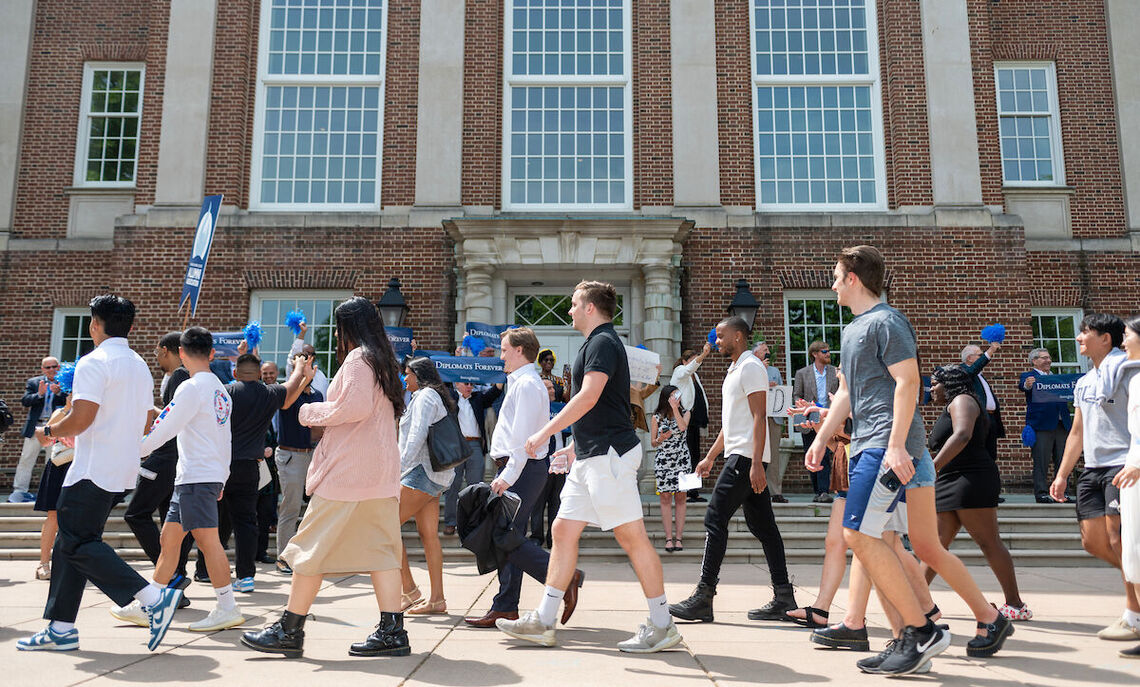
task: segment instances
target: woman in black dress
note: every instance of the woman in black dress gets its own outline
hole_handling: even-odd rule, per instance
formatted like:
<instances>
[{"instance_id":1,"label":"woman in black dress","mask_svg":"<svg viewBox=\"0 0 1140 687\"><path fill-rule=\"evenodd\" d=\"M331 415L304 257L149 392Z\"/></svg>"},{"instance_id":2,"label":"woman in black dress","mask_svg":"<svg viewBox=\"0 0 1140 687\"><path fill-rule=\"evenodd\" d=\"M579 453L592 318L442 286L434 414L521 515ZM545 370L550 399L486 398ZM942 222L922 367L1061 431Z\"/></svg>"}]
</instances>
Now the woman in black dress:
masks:
<instances>
[{"instance_id":1,"label":"woman in black dress","mask_svg":"<svg viewBox=\"0 0 1140 687\"><path fill-rule=\"evenodd\" d=\"M948 547L963 526L981 550L1003 590L1006 602L998 611L1009 620L1030 620L1032 613L1020 598L1012 559L999 534L997 512L1001 483L999 470L986 446L988 422L982 401L975 396L972 376L958 364L935 369L931 379L931 395L933 404L945 404L945 410L933 425L928 443L938 475L936 483L936 503L939 533L943 546ZM927 567L926 576L928 581L934 578L935 572Z\"/></svg>"}]
</instances>

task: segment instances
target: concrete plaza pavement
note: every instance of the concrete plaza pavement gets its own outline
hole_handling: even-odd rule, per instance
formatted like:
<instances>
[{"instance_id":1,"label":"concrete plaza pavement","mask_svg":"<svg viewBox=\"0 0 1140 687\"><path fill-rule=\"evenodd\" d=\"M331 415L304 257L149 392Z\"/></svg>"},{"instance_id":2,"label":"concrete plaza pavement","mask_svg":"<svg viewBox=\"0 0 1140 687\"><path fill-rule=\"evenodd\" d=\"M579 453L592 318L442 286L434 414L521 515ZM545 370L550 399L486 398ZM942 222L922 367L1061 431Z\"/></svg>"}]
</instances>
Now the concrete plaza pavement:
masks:
<instances>
[{"instance_id":1,"label":"concrete plaza pavement","mask_svg":"<svg viewBox=\"0 0 1140 687\"><path fill-rule=\"evenodd\" d=\"M589 564L579 607L567 628L558 630L559 648L548 649L516 642L495 630L470 629L461 621L464 613L486 611L497 588L493 575L478 576L472 564L446 564L444 581L450 615L407 619L413 654L407 658L369 659L348 657L347 646L367 635L379 618L367 577L328 578L307 625L304 659L290 660L249 651L238 644L239 629L196 635L184 627L205 615L215 602L209 586L195 583L187 590L193 606L178 613L162 647L152 654L145 649L146 630L120 624L107 613L112 602L89 585L78 620L82 649L68 653L17 652L16 640L39 630L48 583L33 580L34 561L0 561L0 684L51 687L58 685L160 684L299 685L353 684L488 687L495 685L613 685L622 687L757 684L882 684L883 677L860 674L853 662L869 654L815 649L806 631L789 624L749 622L745 612L769 600L768 573L762 565L726 564L716 600L716 623L680 625L685 642L672 652L643 656L620 654L613 645L630 634L646 615L643 596L628 564ZM1133 643L1099 641L1093 633L1119 616L1123 604L1119 574L1107 568L1023 568L1018 572L1022 595L1036 614L1034 621L1016 624L1016 632L999 655L986 661L965 658L965 641L975 632L965 604L938 580L933 593L955 635L952 647L934 662L933 673L908 679L928 684L991 687L1046 685L1140 684L1140 661L1118 658L1117 651ZM279 617L288 595L288 578L260 565L254 594L237 594L248 621L242 629L258 627ZM669 562L664 553L668 598L678 601L689 593L698 574L698 565ZM796 566L792 572L800 605L813 602L819 571L818 566ZM888 637L884 618L873 600L869 620L874 650ZM997 583L987 568L970 567L990 599L1001 603ZM534 605L542 589L529 578L523 588L523 608ZM832 608L832 618L840 619L847 599L844 585ZM426 594L426 573L420 563L415 574ZM151 566L136 565L146 577Z\"/></svg>"}]
</instances>

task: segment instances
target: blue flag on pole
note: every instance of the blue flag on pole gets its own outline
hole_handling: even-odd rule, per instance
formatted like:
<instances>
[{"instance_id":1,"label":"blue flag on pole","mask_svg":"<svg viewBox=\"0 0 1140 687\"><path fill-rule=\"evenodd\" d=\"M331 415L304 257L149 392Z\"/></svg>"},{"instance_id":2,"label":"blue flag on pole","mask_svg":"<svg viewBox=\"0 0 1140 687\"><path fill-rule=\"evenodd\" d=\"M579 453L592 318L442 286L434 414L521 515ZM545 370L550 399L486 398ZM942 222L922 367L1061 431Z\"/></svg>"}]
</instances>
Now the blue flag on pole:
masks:
<instances>
[{"instance_id":1,"label":"blue flag on pole","mask_svg":"<svg viewBox=\"0 0 1140 687\"><path fill-rule=\"evenodd\" d=\"M469 357L441 356L430 358L436 365L442 380L446 382L465 382L475 384L485 384L502 383L506 381L503 361L497 358L483 357Z\"/></svg>"},{"instance_id":2,"label":"blue flag on pole","mask_svg":"<svg viewBox=\"0 0 1140 687\"><path fill-rule=\"evenodd\" d=\"M202 281L222 202L223 195L206 196L201 207L191 255L184 278L179 310L190 300L190 315L195 315Z\"/></svg>"}]
</instances>

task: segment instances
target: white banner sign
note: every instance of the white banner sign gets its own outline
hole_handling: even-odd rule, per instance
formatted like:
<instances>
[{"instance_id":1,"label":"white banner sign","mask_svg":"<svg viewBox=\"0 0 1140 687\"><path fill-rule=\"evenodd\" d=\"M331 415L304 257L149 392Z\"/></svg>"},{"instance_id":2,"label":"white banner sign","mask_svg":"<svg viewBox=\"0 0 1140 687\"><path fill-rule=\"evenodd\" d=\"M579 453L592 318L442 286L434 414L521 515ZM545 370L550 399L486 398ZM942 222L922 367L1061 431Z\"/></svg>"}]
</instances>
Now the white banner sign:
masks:
<instances>
[{"instance_id":1,"label":"white banner sign","mask_svg":"<svg viewBox=\"0 0 1140 687\"><path fill-rule=\"evenodd\" d=\"M658 353L645 349L625 345L629 367L631 383L638 383L657 384L659 377L658 367L660 363L660 357Z\"/></svg>"},{"instance_id":2,"label":"white banner sign","mask_svg":"<svg viewBox=\"0 0 1140 687\"><path fill-rule=\"evenodd\" d=\"M793 405L792 400L792 387L789 385L771 387L767 388L768 417L781 418L787 418L787 409Z\"/></svg>"}]
</instances>

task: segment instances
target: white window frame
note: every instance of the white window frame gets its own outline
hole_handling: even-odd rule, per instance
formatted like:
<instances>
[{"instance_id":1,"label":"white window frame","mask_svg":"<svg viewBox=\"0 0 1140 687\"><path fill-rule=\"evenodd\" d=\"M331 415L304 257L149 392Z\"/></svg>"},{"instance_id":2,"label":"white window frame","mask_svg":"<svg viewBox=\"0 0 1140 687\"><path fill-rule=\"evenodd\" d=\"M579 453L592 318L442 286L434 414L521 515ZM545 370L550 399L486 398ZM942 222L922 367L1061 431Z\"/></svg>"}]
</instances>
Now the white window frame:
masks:
<instances>
[{"instance_id":1,"label":"white window frame","mask_svg":"<svg viewBox=\"0 0 1140 687\"><path fill-rule=\"evenodd\" d=\"M1079 307L1058 308L1054 307L1039 308L1035 307L1030 311L1031 319L1030 331L1032 337L1032 318L1039 316L1054 316L1071 317L1074 325L1074 335L1080 332L1080 324L1086 313ZM1091 360L1080 354L1078 345L1077 350L1078 362L1080 366L1080 372L1087 372L1091 366ZM1037 341L1033 339L1032 348L1038 348ZM1062 361L1054 360L1054 368Z\"/></svg>"},{"instance_id":2,"label":"white window frame","mask_svg":"<svg viewBox=\"0 0 1140 687\"><path fill-rule=\"evenodd\" d=\"M623 44L624 76L611 76L530 75L514 76L512 72L513 24L514 0L504 0L503 7L504 24L503 113L503 144L501 202L503 211L554 212L579 211L633 211L633 185L632 66L632 22L631 0L623 0L623 15L624 37ZM516 87L605 87L624 86L624 137L625 203L561 203L555 204L511 203L510 196L511 126L511 88Z\"/></svg>"},{"instance_id":3,"label":"white window frame","mask_svg":"<svg viewBox=\"0 0 1140 687\"><path fill-rule=\"evenodd\" d=\"M254 132L251 163L251 183L249 209L253 211L308 212L367 212L381 210L381 180L384 156L383 150L386 74L386 55L389 43L388 30L388 11L392 0L384 0L382 7L382 19L381 30L383 34L379 77L368 75L274 75L268 74L269 52L269 32L272 7L272 0L261 0L259 26L257 82L256 86ZM265 130L265 114L268 86L336 87L353 85L379 87L379 99L375 199L374 203L263 203L261 199L261 175Z\"/></svg>"},{"instance_id":4,"label":"white window frame","mask_svg":"<svg viewBox=\"0 0 1140 687\"><path fill-rule=\"evenodd\" d=\"M866 26L869 76L847 75L758 75L756 58L756 0L748 0L751 85L753 157L755 205L758 212L873 212L887 210L887 194L882 99L882 75L879 59L879 43L876 0L866 0ZM869 86L871 93L872 136L875 176L876 204L820 203L761 204L761 180L759 172L759 120L757 88L768 86Z\"/></svg>"},{"instance_id":5,"label":"white window frame","mask_svg":"<svg viewBox=\"0 0 1140 687\"><path fill-rule=\"evenodd\" d=\"M1001 164L1003 188L1022 188L1065 187L1065 169L1060 122L1058 92L1055 61L1005 61L994 63L994 96L999 128L998 137L1001 148ZM1000 123L1004 115L1001 109L1000 92L997 83L999 69L1017 69L1019 68L1037 69L1044 68L1046 72L1046 86L1049 99L1050 143L1053 154L1053 180L1041 181L1022 181L1006 182L1004 173L1005 153L1000 132ZM1009 113L1008 116L1042 116L1023 113Z\"/></svg>"},{"instance_id":6,"label":"white window frame","mask_svg":"<svg viewBox=\"0 0 1140 687\"><path fill-rule=\"evenodd\" d=\"M138 176L141 136L141 121L143 112L145 88L145 62L113 62L101 61L84 63L80 108L77 130L74 173L73 182L76 187L95 188L135 188ZM138 112L134 114L109 114L123 118L133 117L138 120L134 175L134 179L130 181L90 181L86 180L87 154L90 142L90 118L94 115L90 112L94 73L101 70L124 71L140 71Z\"/></svg>"},{"instance_id":7,"label":"white window frame","mask_svg":"<svg viewBox=\"0 0 1140 687\"><path fill-rule=\"evenodd\" d=\"M250 293L249 321L260 320L263 300L348 300L356 294L350 289L257 289ZM306 333L305 339L306 343L313 343L313 331L310 327ZM261 321L261 325L263 329L268 325L278 325L283 326L283 322L268 322ZM279 363L279 373L284 375L284 367ZM314 313L306 312L306 318L311 318ZM321 370L327 374L329 370Z\"/></svg>"},{"instance_id":8,"label":"white window frame","mask_svg":"<svg viewBox=\"0 0 1140 687\"><path fill-rule=\"evenodd\" d=\"M61 362L76 362L72 360L65 360L62 356L62 349L64 336L65 320L69 317L91 317L91 311L89 307L60 307L53 310L52 329L50 344L50 354ZM86 337L80 337L90 339L89 333Z\"/></svg>"},{"instance_id":9,"label":"white window frame","mask_svg":"<svg viewBox=\"0 0 1140 687\"><path fill-rule=\"evenodd\" d=\"M797 370L792 368L791 355L790 332L791 328L789 306L789 300L828 300L837 302L837 295L829 289L800 289L796 290L785 290L782 295L783 317L783 350L785 367L788 371L789 384ZM841 334L844 325L840 325ZM841 348L837 350L841 353Z\"/></svg>"}]
</instances>

